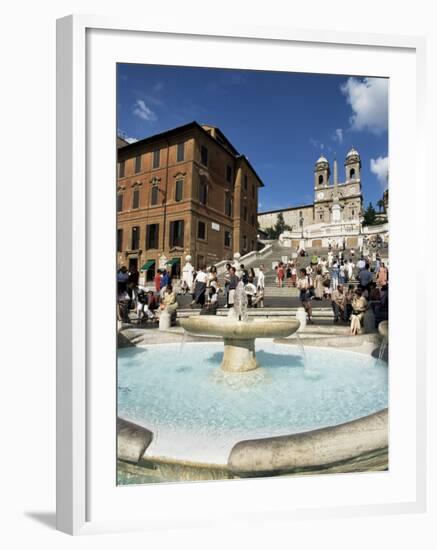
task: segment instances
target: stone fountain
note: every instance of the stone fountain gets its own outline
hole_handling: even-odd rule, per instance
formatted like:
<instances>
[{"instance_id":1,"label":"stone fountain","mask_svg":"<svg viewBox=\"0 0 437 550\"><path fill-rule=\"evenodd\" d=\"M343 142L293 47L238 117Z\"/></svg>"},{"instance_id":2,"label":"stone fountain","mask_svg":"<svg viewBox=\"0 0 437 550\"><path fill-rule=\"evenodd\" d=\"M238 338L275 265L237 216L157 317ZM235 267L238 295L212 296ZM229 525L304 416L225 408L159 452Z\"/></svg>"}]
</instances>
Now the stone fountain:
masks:
<instances>
[{"instance_id":1,"label":"stone fountain","mask_svg":"<svg viewBox=\"0 0 437 550\"><path fill-rule=\"evenodd\" d=\"M253 370L260 366L256 358L255 345L256 338L276 338L289 336L298 330L300 324L297 319L276 320L271 319L249 320L247 312L247 299L243 283L240 281L235 292L234 307L230 309L228 317L193 316L180 321L181 325L188 333L199 336L215 336L222 337L224 341L224 353L221 368L228 372L244 372Z\"/></svg>"}]
</instances>

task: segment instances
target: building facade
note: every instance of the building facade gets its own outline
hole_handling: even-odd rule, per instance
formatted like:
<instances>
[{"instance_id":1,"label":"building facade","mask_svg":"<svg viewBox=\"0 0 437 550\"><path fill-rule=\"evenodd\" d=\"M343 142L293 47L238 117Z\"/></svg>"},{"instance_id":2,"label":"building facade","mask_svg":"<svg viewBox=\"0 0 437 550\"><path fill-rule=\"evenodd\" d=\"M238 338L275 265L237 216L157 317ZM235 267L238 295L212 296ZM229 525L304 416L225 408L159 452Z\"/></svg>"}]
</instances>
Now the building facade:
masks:
<instances>
[{"instance_id":1,"label":"building facade","mask_svg":"<svg viewBox=\"0 0 437 550\"><path fill-rule=\"evenodd\" d=\"M235 252L245 254L257 248L257 222L258 188L264 185L246 157L240 154L218 128L193 122L118 148L117 207L117 264L145 271L146 279L151 280L159 267L171 266L174 276L178 275L185 256L190 255L195 266L210 265L232 257Z\"/></svg>"},{"instance_id":2,"label":"building facade","mask_svg":"<svg viewBox=\"0 0 437 550\"><path fill-rule=\"evenodd\" d=\"M315 163L313 188L314 196L314 202L310 204L293 207L261 213L258 217L259 227L264 230L275 225L278 214L282 213L285 223L291 228L288 234L293 246L324 246L330 238L341 239L345 238L350 246L357 246L361 223L363 199L361 177L361 160L358 152L353 147L347 154L344 164L344 181L338 182L338 161L334 160L332 181L329 161L323 155Z\"/></svg>"}]
</instances>

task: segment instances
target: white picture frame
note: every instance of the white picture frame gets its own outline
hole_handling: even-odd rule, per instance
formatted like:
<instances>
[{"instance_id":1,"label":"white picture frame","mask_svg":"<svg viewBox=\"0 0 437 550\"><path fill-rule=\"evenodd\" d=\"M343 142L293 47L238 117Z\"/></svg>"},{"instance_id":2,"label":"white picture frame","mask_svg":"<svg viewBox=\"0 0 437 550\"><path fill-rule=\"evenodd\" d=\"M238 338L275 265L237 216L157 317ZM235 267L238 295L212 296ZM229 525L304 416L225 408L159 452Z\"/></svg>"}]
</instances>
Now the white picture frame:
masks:
<instances>
[{"instance_id":1,"label":"white picture frame","mask_svg":"<svg viewBox=\"0 0 437 550\"><path fill-rule=\"evenodd\" d=\"M105 376L100 363L111 364L111 353L115 370L115 344L109 344L112 329L115 335L115 313L111 322L111 305L94 302L98 278L104 290L115 296L115 280L102 283L95 270L97 256L110 270L113 243L108 238L98 251L103 236L115 217L110 195L90 182L95 182L96 163L110 189L111 169L115 184L115 151L108 157L111 138L105 130L115 128L115 110L106 115L110 122L97 128L93 112L114 107L115 90L109 90L104 98L101 96L97 106L92 72L97 61L92 56L101 51L101 69L110 78L111 67L119 54L119 62L147 62L148 51L138 47L144 38L163 45L159 60L149 55L149 62L183 64L183 41L194 52L201 41L208 47L219 42L223 48L223 66L227 66L226 50L247 55L252 68L274 68L271 54L277 48L299 48L299 55L311 57L318 48L330 53L323 72L336 72L341 65L341 52L362 51L363 67L366 59L378 51L381 68L360 73L393 77L390 116L391 177L398 177L400 190L391 194L391 227L397 230L391 239L391 274L398 272L396 252L402 246L412 246L414 233L425 229L425 221L412 200L425 191L424 147L425 40L419 37L343 33L233 25L232 29L217 28L212 24L179 28L177 25L77 15L59 19L57 29L57 529L71 534L163 527L202 526L223 522L323 517L424 511L426 502L426 461L425 462L426 400L425 400L425 319L413 312L408 327L401 326L397 312L401 305L390 303L391 338L400 343L390 356L390 365L402 364L402 368L390 375L390 447L394 463L386 477L368 474L363 484L363 474L348 474L348 486L355 483L363 491L362 499L359 494L347 496L345 476L316 477L153 486L147 488L115 488L115 476L110 487L111 473L115 466L115 418L106 413L112 410L109 402L114 375L109 367ZM403 101L406 125L416 146L412 152L411 167L402 164L405 136L398 136L399 120L393 119ZM317 506L309 500L294 501L281 493L286 482L294 493L305 492L306 485L319 494ZM410 232L398 222L397 215L408 202L411 208ZM96 329L96 308L102 307L107 326ZM108 348L100 355L94 343L109 337ZM402 83L402 70L410 77L410 89L405 82L405 92L395 91ZM391 294L401 293L402 273L393 284ZM408 179L416 184L410 187L410 197L401 192ZM425 255L419 242L417 248L418 266ZM149 503L153 494L153 509L145 510L138 503ZM392 395L403 391L401 408ZM372 491L380 490L381 498L372 500ZM210 513L202 513L206 501L211 506ZM305 70L305 59L293 70ZM101 382L101 394L96 393L96 380ZM102 402L101 412L96 410L96 399ZM389 54L398 59L390 66ZM130 501L138 512L128 511ZM343 500L333 495L334 491L343 494ZM103 145L91 150L98 139ZM417 308L417 295L410 306ZM185 57L187 64L193 64L193 58ZM211 66L216 48L211 49ZM405 455L398 463L395 462L402 452ZM364 483L370 495L364 496ZM113 508L100 506L104 501ZM256 47L257 56L249 52ZM316 71L316 63L308 71Z\"/></svg>"}]
</instances>

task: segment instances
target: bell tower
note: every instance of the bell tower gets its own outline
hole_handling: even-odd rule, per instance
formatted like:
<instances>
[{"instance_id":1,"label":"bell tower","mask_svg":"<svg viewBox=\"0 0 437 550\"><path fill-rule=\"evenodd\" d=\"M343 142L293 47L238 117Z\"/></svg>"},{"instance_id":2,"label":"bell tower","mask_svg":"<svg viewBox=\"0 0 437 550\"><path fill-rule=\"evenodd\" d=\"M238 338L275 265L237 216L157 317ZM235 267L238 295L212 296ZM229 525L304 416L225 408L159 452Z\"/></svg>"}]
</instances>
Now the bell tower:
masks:
<instances>
[{"instance_id":1,"label":"bell tower","mask_svg":"<svg viewBox=\"0 0 437 550\"><path fill-rule=\"evenodd\" d=\"M328 185L329 183L330 171L329 164L326 158L322 155L317 161L315 165L314 178L314 187L315 191Z\"/></svg>"},{"instance_id":2,"label":"bell tower","mask_svg":"<svg viewBox=\"0 0 437 550\"><path fill-rule=\"evenodd\" d=\"M350 151L347 153L345 161L345 182L350 183L356 181L360 181L361 177L360 171L361 169L361 161L360 156L357 150L353 146Z\"/></svg>"}]
</instances>

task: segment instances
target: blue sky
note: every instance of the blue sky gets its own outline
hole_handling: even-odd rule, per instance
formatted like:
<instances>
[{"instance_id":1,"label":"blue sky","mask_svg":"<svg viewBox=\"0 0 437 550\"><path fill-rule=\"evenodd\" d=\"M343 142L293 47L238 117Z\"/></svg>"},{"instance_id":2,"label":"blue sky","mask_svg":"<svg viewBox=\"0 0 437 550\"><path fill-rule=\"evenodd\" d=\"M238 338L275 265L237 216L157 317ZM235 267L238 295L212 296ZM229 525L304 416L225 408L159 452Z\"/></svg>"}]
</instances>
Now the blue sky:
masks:
<instances>
[{"instance_id":1,"label":"blue sky","mask_svg":"<svg viewBox=\"0 0 437 550\"><path fill-rule=\"evenodd\" d=\"M119 64L117 75L117 128L131 142L192 121L218 126L240 153L247 156L266 185L260 192L260 212L313 202L313 164L322 153L332 165L336 156L339 166L339 180L344 181L344 157L352 145L359 151L362 161L362 180L365 206L371 200L375 206L387 184L388 156L388 79L347 76L162 66Z\"/></svg>"}]
</instances>

